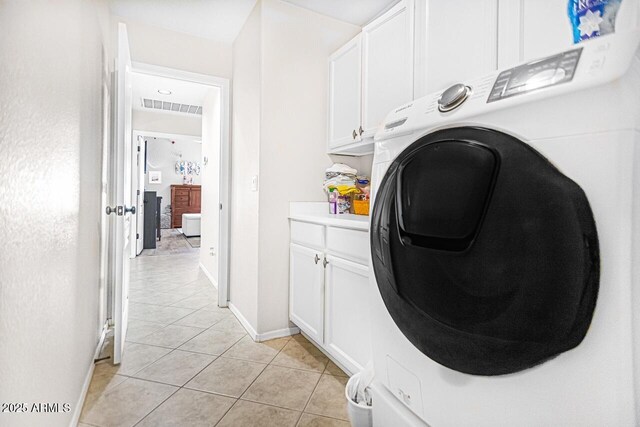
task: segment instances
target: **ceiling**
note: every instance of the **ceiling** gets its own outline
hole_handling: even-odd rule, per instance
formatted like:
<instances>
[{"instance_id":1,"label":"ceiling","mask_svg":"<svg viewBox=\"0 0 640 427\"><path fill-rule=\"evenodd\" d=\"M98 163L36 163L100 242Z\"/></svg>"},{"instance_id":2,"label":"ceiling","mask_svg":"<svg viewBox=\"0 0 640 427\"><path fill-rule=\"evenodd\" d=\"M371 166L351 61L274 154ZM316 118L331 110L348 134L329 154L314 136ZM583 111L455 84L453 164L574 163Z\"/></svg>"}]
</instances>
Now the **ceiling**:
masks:
<instances>
[{"instance_id":1,"label":"ceiling","mask_svg":"<svg viewBox=\"0 0 640 427\"><path fill-rule=\"evenodd\" d=\"M177 32L226 43L232 43L241 29L255 4L257 0L166 0L162 1L154 0L110 0L110 11L115 15Z\"/></svg>"},{"instance_id":2,"label":"ceiling","mask_svg":"<svg viewBox=\"0 0 640 427\"><path fill-rule=\"evenodd\" d=\"M285 2L297 5L302 7L339 20L360 26L363 26L394 4L400 0L284 0Z\"/></svg>"},{"instance_id":3,"label":"ceiling","mask_svg":"<svg viewBox=\"0 0 640 427\"><path fill-rule=\"evenodd\" d=\"M132 77L133 108L137 110L160 112L171 114L181 114L179 113L167 112L163 110L150 110L143 108L141 99L145 98L167 102L191 105L196 106L202 106L206 92L212 87L180 80L144 74L133 72ZM157 90L168 90L172 92L170 95L161 95Z\"/></svg>"},{"instance_id":4,"label":"ceiling","mask_svg":"<svg viewBox=\"0 0 640 427\"><path fill-rule=\"evenodd\" d=\"M219 42L230 43L234 41L255 4L255 0L110 0L110 10L114 15L170 30ZM356 25L362 26L370 21L393 4L399 0L283 0L289 3Z\"/></svg>"}]
</instances>

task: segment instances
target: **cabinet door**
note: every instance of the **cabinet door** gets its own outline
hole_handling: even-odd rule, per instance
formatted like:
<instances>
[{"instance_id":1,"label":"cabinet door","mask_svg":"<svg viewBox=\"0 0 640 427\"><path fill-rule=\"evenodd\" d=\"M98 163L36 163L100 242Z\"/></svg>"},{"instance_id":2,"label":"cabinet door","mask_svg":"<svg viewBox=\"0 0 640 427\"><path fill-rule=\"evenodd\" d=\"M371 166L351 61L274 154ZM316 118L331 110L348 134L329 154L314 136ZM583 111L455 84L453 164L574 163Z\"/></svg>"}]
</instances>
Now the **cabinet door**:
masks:
<instances>
[{"instance_id":1,"label":"cabinet door","mask_svg":"<svg viewBox=\"0 0 640 427\"><path fill-rule=\"evenodd\" d=\"M365 27L362 32L363 64L363 96L362 117L364 132L363 137L373 136L387 115L392 109L409 102L413 99L413 82L414 54L413 43L414 33L413 0L404 0L380 17Z\"/></svg>"},{"instance_id":2,"label":"cabinet door","mask_svg":"<svg viewBox=\"0 0 640 427\"><path fill-rule=\"evenodd\" d=\"M534 60L573 47L573 40L572 27L568 15L567 1L549 0L522 0L522 40L521 45L523 50L521 56L523 61Z\"/></svg>"},{"instance_id":3,"label":"cabinet door","mask_svg":"<svg viewBox=\"0 0 640 427\"><path fill-rule=\"evenodd\" d=\"M498 64L501 69L514 66L521 62L535 60L566 49L570 49L573 45L572 29L567 10L567 3L555 0L499 0L498 29Z\"/></svg>"},{"instance_id":4,"label":"cabinet door","mask_svg":"<svg viewBox=\"0 0 640 427\"><path fill-rule=\"evenodd\" d=\"M427 90L422 95L443 90L453 84L467 81L472 78L479 77L497 70L497 0L429 0L426 5L426 10L421 11L421 15L416 21L419 26L418 31L424 33L417 36L421 43L418 67L421 79L427 79L419 86Z\"/></svg>"},{"instance_id":5,"label":"cabinet door","mask_svg":"<svg viewBox=\"0 0 640 427\"><path fill-rule=\"evenodd\" d=\"M324 270L322 262L323 256L321 252L291 243L290 248L290 317L291 321L318 343L323 344L324 300Z\"/></svg>"},{"instance_id":6,"label":"cabinet door","mask_svg":"<svg viewBox=\"0 0 640 427\"><path fill-rule=\"evenodd\" d=\"M341 48L329 58L329 149L352 143L360 139L358 131L361 124L361 36L359 35Z\"/></svg>"},{"instance_id":7,"label":"cabinet door","mask_svg":"<svg viewBox=\"0 0 640 427\"><path fill-rule=\"evenodd\" d=\"M200 213L201 209L201 188L192 188L190 191L190 198L189 203L190 211L196 213Z\"/></svg>"},{"instance_id":8,"label":"cabinet door","mask_svg":"<svg viewBox=\"0 0 640 427\"><path fill-rule=\"evenodd\" d=\"M358 372L371 359L370 320L368 267L333 256L327 256L328 263L326 267L326 309L325 313L326 319L325 344L333 356L347 368L353 372Z\"/></svg>"}]
</instances>

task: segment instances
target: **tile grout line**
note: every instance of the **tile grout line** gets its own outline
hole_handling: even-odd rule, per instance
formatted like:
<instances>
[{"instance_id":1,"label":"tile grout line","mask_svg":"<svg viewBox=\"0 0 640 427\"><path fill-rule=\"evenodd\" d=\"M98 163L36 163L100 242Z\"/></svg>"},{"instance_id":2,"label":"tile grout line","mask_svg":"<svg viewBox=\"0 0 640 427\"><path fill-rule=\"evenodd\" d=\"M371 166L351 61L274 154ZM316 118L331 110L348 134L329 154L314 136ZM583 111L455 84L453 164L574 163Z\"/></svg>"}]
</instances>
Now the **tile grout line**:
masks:
<instances>
[{"instance_id":1,"label":"tile grout line","mask_svg":"<svg viewBox=\"0 0 640 427\"><path fill-rule=\"evenodd\" d=\"M176 386L172 384L162 383L164 382L150 380L134 377L128 377L144 381L149 381L178 388L139 420L134 426L138 425L152 413L177 393L184 388L184 386L219 358L219 356L214 356L214 359L196 373L181 386ZM135 375L165 358L174 352L180 347L209 329L205 328L197 334L176 347L171 349L171 351L158 359L132 374ZM200 310L202 307L200 309L196 309L192 312L171 323L163 328L164 329L168 326L172 325L188 316ZM182 301L201 291L198 291L191 295L179 300L178 302ZM197 279L187 283L186 286L197 281ZM155 332L148 335L149 336L157 332ZM183 325L175 325L179 327ZM141 338L142 339L147 336Z\"/></svg>"},{"instance_id":2,"label":"tile grout line","mask_svg":"<svg viewBox=\"0 0 640 427\"><path fill-rule=\"evenodd\" d=\"M180 390L180 388L176 388L176 390L172 393L165 399L161 402L145 415L137 422L135 423L133 427L137 426L139 424L152 413L163 404L167 401ZM168 384L160 383L158 384L162 384L166 385Z\"/></svg>"},{"instance_id":3,"label":"tile grout line","mask_svg":"<svg viewBox=\"0 0 640 427\"><path fill-rule=\"evenodd\" d=\"M315 393L317 389L323 374L321 372L312 392L309 396L301 412L301 414L296 423L296 425L299 423L308 406L310 401ZM326 371L326 367L325 365L325 369Z\"/></svg>"},{"instance_id":4,"label":"tile grout line","mask_svg":"<svg viewBox=\"0 0 640 427\"><path fill-rule=\"evenodd\" d=\"M147 381L154 382L160 384L169 385L173 387L177 387L176 391L175 391L168 397L164 400L157 406L150 411L139 421L134 425L134 427L141 423L146 418L150 415L167 401L181 390L199 391L200 390L195 390L185 387L189 382L197 376L214 362L219 359L216 357L203 368L190 378L182 385L178 386L171 384L164 383L159 381L147 380L141 378L137 378L143 381ZM168 353L170 354L174 352Z\"/></svg>"},{"instance_id":5,"label":"tile grout line","mask_svg":"<svg viewBox=\"0 0 640 427\"><path fill-rule=\"evenodd\" d=\"M211 302L198 308L188 307L180 307L174 305L200 294L210 293L209 287L204 287L168 305L148 302L143 299L136 301L131 300L132 303L148 306L187 309L191 312L167 324L151 322L145 318L131 319L160 326L161 329L137 338L138 341L143 340L149 336L158 333L169 326L179 326L203 329L195 335L177 346L165 346L134 341L126 341L134 344L164 349L169 351L159 358L130 374L113 373L125 378L123 383L130 379L168 386L176 388L173 392L143 416L135 425L140 424L181 390L188 390L227 398L232 403L216 423L217 426L240 401L249 402L298 413L295 424L299 424L304 414L324 417L341 421L345 420L324 415L305 412L318 388L323 376L341 377L341 375L335 375L327 371L330 360L329 358L321 371L296 367L284 366L274 362L292 340L312 355L317 348L312 342L299 342L290 335L279 350L266 362L231 355L230 352L239 342L249 336L244 329L237 333L243 335L231 343L222 353L217 355L198 351L184 349L180 348L208 331L215 331L232 334L236 333L233 328L214 328L219 324L227 319L228 313L204 309L213 303L217 303L217 299L213 298ZM304 372L318 374L318 378L304 405L301 410L288 408L274 404L259 402L244 397L248 391L265 372L270 366ZM187 387L188 384L220 358L235 360L264 365L256 376L244 389L238 397L226 395L219 393ZM142 371L164 360L177 351L191 354L212 357L211 361L191 375L189 379L180 386L161 381L136 377ZM177 325L180 321L201 311L210 311L222 317L209 326L204 328L192 325ZM173 291L177 291L182 287L194 285L202 279L195 279L170 290L155 291L155 294L162 294L171 295ZM165 259L146 257L144 265L152 267L157 264L166 263ZM185 273L189 271L187 264L192 262L190 254L179 254L184 262L186 268L181 268ZM147 293L151 299L154 295L154 290L146 287L134 289L142 294ZM141 283L146 285L158 279L152 277ZM169 280L168 275L161 274L163 280ZM206 295L202 295L203 299L207 299Z\"/></svg>"}]
</instances>

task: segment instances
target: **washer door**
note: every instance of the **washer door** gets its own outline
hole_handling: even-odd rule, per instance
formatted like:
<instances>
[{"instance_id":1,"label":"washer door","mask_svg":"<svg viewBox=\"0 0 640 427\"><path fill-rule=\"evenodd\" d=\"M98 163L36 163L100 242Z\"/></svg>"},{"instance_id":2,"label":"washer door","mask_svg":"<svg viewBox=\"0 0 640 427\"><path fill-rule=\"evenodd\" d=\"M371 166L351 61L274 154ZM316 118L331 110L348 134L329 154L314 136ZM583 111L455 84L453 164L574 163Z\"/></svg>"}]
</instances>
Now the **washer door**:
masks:
<instances>
[{"instance_id":1,"label":"washer door","mask_svg":"<svg viewBox=\"0 0 640 427\"><path fill-rule=\"evenodd\" d=\"M421 138L401 153L389 168L378 190L372 216L371 246L374 271L382 298L397 326L415 346L434 361L457 371L480 375L499 375L523 370L577 346L585 336L592 318L599 286L599 252L596 228L588 200L582 189L528 145L506 134L487 129L464 127L439 131Z\"/></svg>"}]
</instances>

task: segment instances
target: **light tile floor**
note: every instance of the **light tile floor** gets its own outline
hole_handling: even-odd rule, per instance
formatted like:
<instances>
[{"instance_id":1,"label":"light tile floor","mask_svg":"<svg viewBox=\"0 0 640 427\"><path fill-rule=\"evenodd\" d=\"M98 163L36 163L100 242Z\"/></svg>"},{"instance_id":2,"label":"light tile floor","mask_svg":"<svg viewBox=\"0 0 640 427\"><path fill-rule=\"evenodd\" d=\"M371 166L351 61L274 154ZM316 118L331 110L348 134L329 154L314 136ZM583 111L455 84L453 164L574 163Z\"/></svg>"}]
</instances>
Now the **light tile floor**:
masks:
<instances>
[{"instance_id":1,"label":"light tile floor","mask_svg":"<svg viewBox=\"0 0 640 427\"><path fill-rule=\"evenodd\" d=\"M139 257L131 263L130 320L122 365L114 366L108 361L97 363L82 414L80 426L180 426L348 426L344 390L347 376L301 335L277 339L262 343L255 343L229 310L217 307L217 292L199 270L197 250L183 253L155 252L153 256Z\"/></svg>"},{"instance_id":2,"label":"light tile floor","mask_svg":"<svg viewBox=\"0 0 640 427\"><path fill-rule=\"evenodd\" d=\"M179 229L161 229L161 240L156 242L156 249L146 249L139 255L144 256L151 256L172 254L191 253L199 251L200 242L200 238L186 238ZM192 243L189 243L190 239Z\"/></svg>"}]
</instances>

